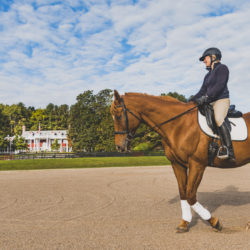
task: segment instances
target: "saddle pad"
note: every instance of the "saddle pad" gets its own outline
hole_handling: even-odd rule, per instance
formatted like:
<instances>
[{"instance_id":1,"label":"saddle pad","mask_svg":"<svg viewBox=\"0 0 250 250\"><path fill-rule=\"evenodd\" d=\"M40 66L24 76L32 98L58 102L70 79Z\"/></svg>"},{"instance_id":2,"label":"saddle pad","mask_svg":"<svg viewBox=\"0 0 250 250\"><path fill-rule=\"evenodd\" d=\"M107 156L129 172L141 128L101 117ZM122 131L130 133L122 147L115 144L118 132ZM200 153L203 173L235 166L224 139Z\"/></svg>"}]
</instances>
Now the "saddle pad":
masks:
<instances>
[{"instance_id":1,"label":"saddle pad","mask_svg":"<svg viewBox=\"0 0 250 250\"><path fill-rule=\"evenodd\" d=\"M232 130L231 131L231 139L237 141L242 141L247 139L248 133L247 127L244 119L242 117L240 118L228 118L231 123ZM201 114L199 110L198 112L198 122L201 129L205 134L211 137L218 138L220 137L216 135L217 134L214 134L212 130L208 127L206 119L206 117Z\"/></svg>"}]
</instances>

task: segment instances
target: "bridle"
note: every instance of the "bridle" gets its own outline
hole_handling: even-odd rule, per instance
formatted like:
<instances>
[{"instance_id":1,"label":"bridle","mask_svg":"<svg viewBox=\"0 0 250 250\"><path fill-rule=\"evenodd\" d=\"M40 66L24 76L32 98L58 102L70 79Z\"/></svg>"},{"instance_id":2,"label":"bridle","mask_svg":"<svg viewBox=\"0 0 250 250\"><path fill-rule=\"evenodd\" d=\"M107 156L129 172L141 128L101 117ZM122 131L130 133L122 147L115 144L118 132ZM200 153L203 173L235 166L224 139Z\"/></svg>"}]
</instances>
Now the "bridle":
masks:
<instances>
[{"instance_id":1,"label":"bridle","mask_svg":"<svg viewBox=\"0 0 250 250\"><path fill-rule=\"evenodd\" d=\"M132 139L134 136L129 130L129 122L127 112L129 112L131 114L140 121L141 121L141 118L140 118L131 111L128 109L127 108L124 102L123 98L119 99L121 100L121 105L116 105L115 108L123 107L122 108L124 109L122 109L124 116L125 120L126 130L120 131L115 131L114 134L126 134L128 135L128 139Z\"/></svg>"},{"instance_id":2,"label":"bridle","mask_svg":"<svg viewBox=\"0 0 250 250\"><path fill-rule=\"evenodd\" d=\"M121 98L121 105L116 105L115 108L121 107L124 109L122 109L124 116L125 120L126 130L122 131L115 131L114 134L127 134L127 140L131 140L134 136L129 130L129 124L127 112L128 112L131 114L140 121L143 120L140 118L127 108L124 102L123 98ZM153 129L157 127L159 128L163 125L176 119L180 117L194 109L198 107L200 105L197 105L193 107L180 114L177 115L159 124L154 126L155 127L150 128L150 131L155 130Z\"/></svg>"}]
</instances>

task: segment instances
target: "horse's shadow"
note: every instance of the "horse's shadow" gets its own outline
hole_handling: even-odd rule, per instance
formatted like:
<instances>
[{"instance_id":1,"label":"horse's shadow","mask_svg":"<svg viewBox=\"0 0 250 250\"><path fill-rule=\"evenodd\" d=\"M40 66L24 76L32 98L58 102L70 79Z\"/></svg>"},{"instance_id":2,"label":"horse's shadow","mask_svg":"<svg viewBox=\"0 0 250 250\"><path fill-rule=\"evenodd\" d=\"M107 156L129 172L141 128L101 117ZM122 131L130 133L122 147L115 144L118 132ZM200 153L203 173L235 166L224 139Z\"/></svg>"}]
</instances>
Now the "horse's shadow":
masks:
<instances>
[{"instance_id":1,"label":"horse's shadow","mask_svg":"<svg viewBox=\"0 0 250 250\"><path fill-rule=\"evenodd\" d=\"M212 214L218 208L223 205L228 206L239 206L243 205L250 204L250 191L239 191L237 187L231 185L221 190L217 190L213 192L199 192L197 195L197 200L206 207ZM168 201L169 204L173 204L180 201L179 195L174 197ZM191 227L197 224L199 218L198 214L193 217L192 223L190 225Z\"/></svg>"}]
</instances>

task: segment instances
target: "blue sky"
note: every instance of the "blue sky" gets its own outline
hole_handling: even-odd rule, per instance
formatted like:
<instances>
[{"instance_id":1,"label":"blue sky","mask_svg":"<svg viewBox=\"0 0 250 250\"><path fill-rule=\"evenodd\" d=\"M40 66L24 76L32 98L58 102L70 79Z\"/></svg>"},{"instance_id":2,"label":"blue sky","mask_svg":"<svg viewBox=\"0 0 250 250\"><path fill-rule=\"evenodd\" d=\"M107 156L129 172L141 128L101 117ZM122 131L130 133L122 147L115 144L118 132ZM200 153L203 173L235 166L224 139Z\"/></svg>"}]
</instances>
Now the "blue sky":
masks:
<instances>
[{"instance_id":1,"label":"blue sky","mask_svg":"<svg viewBox=\"0 0 250 250\"><path fill-rule=\"evenodd\" d=\"M175 1L169 0L70 0L61 1L41 0L37 1L27 0L0 0L0 102L7 104L22 102L27 106L44 107L51 102L55 104L75 104L76 96L86 90L92 90L96 93L105 88L116 89L122 93L127 92L140 92L157 95L171 91L176 91L188 97L198 91L202 83L206 71L203 64L197 60L206 48L215 46L220 48L223 54L222 62L229 66L230 74L229 86L232 102L245 112L250 111L250 101L248 101L250 92L250 72L249 68L250 46L250 5L249 1L217 0L215 4L210 1L184 0Z\"/></svg>"}]
</instances>

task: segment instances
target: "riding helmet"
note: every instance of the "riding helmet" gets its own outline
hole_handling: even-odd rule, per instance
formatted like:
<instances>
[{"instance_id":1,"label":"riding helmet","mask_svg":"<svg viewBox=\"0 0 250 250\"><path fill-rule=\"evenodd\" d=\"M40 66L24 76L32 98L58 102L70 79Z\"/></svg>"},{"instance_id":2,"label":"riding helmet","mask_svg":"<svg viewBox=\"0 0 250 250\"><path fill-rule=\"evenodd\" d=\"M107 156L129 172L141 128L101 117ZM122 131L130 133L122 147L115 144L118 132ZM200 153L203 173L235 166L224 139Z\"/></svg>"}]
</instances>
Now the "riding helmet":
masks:
<instances>
[{"instance_id":1,"label":"riding helmet","mask_svg":"<svg viewBox=\"0 0 250 250\"><path fill-rule=\"evenodd\" d=\"M218 48L212 47L213 48L209 48L205 50L202 56L202 57L199 58L200 61L203 61L206 56L210 56L214 55L216 56L216 60L220 60L222 56L221 52Z\"/></svg>"}]
</instances>

